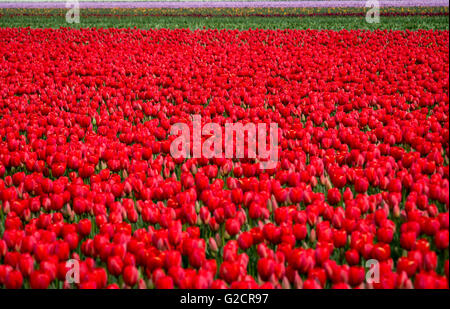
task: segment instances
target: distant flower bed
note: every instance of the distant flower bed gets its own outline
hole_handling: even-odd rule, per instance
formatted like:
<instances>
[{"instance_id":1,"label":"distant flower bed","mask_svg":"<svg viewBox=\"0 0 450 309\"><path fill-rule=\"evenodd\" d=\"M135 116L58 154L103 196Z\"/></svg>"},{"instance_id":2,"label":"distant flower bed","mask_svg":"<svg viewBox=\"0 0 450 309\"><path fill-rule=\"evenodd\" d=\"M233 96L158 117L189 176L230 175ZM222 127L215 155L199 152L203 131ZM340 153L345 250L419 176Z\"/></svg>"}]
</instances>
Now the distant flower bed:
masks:
<instances>
[{"instance_id":1,"label":"distant flower bed","mask_svg":"<svg viewBox=\"0 0 450 309\"><path fill-rule=\"evenodd\" d=\"M128 9L124 8L102 9L82 9L80 12L81 16L107 16L111 17L132 16L154 16L169 17L173 16L208 17L212 17L216 16L223 17L255 16L262 17L293 17L316 16L364 16L368 9L363 7L355 8L343 8L336 7L332 8L185 8L181 9L163 8L134 8ZM449 16L449 7L382 7L380 10L380 16ZM4 9L0 11L0 16L63 16L67 13L67 9Z\"/></svg>"},{"instance_id":2,"label":"distant flower bed","mask_svg":"<svg viewBox=\"0 0 450 309\"><path fill-rule=\"evenodd\" d=\"M301 7L305 8L312 7L365 7L367 1L359 0L320 0L308 1L303 1L80 1L80 8L173 8L227 7L230 8L255 7ZM425 7L448 6L448 0L384 0L380 2L380 6L387 7ZM65 8L65 1L51 2L47 2L0 2L0 8Z\"/></svg>"}]
</instances>

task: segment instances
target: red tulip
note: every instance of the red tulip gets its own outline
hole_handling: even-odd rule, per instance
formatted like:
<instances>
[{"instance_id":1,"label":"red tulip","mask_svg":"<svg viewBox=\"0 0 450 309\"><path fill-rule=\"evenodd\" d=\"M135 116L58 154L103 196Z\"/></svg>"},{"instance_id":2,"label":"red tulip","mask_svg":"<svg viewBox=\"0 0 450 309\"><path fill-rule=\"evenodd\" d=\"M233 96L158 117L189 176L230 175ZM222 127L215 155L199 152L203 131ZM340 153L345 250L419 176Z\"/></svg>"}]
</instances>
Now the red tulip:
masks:
<instances>
[{"instance_id":1,"label":"red tulip","mask_svg":"<svg viewBox=\"0 0 450 309\"><path fill-rule=\"evenodd\" d=\"M137 268L133 266L126 266L123 271L123 277L125 284L126 284L131 287L135 285L137 282L139 278L139 274Z\"/></svg>"},{"instance_id":2,"label":"red tulip","mask_svg":"<svg viewBox=\"0 0 450 309\"><path fill-rule=\"evenodd\" d=\"M225 224L225 228L227 232L230 236L234 236L238 234L240 231L240 227L241 229L239 222L235 219L227 219Z\"/></svg>"},{"instance_id":3,"label":"red tulip","mask_svg":"<svg viewBox=\"0 0 450 309\"><path fill-rule=\"evenodd\" d=\"M369 184L369 182L364 178L359 177L359 178L356 179L355 184L355 191L359 193L364 193L368 190Z\"/></svg>"},{"instance_id":4,"label":"red tulip","mask_svg":"<svg viewBox=\"0 0 450 309\"><path fill-rule=\"evenodd\" d=\"M431 251L424 253L424 269L428 271L431 271L436 269L437 265L437 256L435 252Z\"/></svg>"},{"instance_id":5,"label":"red tulip","mask_svg":"<svg viewBox=\"0 0 450 309\"><path fill-rule=\"evenodd\" d=\"M229 284L230 284L238 279L239 273L239 265L233 262L224 261L220 267L220 277L224 280Z\"/></svg>"},{"instance_id":6,"label":"red tulip","mask_svg":"<svg viewBox=\"0 0 450 309\"><path fill-rule=\"evenodd\" d=\"M113 276L119 276L122 272L123 267L123 263L121 258L117 256L109 256L107 260L107 264L108 270Z\"/></svg>"},{"instance_id":7,"label":"red tulip","mask_svg":"<svg viewBox=\"0 0 450 309\"><path fill-rule=\"evenodd\" d=\"M264 281L268 281L271 275L274 273L275 263L272 259L266 258L261 258L263 259L259 259L258 262L257 267L258 273Z\"/></svg>"},{"instance_id":8,"label":"red tulip","mask_svg":"<svg viewBox=\"0 0 450 309\"><path fill-rule=\"evenodd\" d=\"M406 257L400 257L397 264L397 272L399 273L403 271L409 276L407 277L411 277L415 274L417 267L417 262Z\"/></svg>"},{"instance_id":9,"label":"red tulip","mask_svg":"<svg viewBox=\"0 0 450 309\"><path fill-rule=\"evenodd\" d=\"M7 289L18 289L22 287L23 281L23 277L20 271L16 270L11 270L6 276L4 284Z\"/></svg>"},{"instance_id":10,"label":"red tulip","mask_svg":"<svg viewBox=\"0 0 450 309\"><path fill-rule=\"evenodd\" d=\"M155 284L156 288L161 289L173 289L174 287L173 281L171 277L167 276L165 276L158 279Z\"/></svg>"},{"instance_id":11,"label":"red tulip","mask_svg":"<svg viewBox=\"0 0 450 309\"><path fill-rule=\"evenodd\" d=\"M365 278L365 273L363 268L362 267L352 266L349 270L349 284L355 287L363 282Z\"/></svg>"},{"instance_id":12,"label":"red tulip","mask_svg":"<svg viewBox=\"0 0 450 309\"><path fill-rule=\"evenodd\" d=\"M358 251L354 249L349 249L351 250L346 251L345 256L347 263L352 266L352 265L356 265L359 264L359 260L360 260Z\"/></svg>"},{"instance_id":13,"label":"red tulip","mask_svg":"<svg viewBox=\"0 0 450 309\"><path fill-rule=\"evenodd\" d=\"M410 250L414 248L416 240L416 233L414 232L409 232L401 234L400 239L400 243L403 248L407 250Z\"/></svg>"},{"instance_id":14,"label":"red tulip","mask_svg":"<svg viewBox=\"0 0 450 309\"><path fill-rule=\"evenodd\" d=\"M252 247L253 243L253 237L251 232L244 232L239 235L238 240L239 247L240 249L245 251Z\"/></svg>"},{"instance_id":15,"label":"red tulip","mask_svg":"<svg viewBox=\"0 0 450 309\"><path fill-rule=\"evenodd\" d=\"M394 231L392 229L384 227L383 227L377 230L377 237L380 242L389 243L391 243L394 235Z\"/></svg>"},{"instance_id":16,"label":"red tulip","mask_svg":"<svg viewBox=\"0 0 450 309\"><path fill-rule=\"evenodd\" d=\"M341 198L341 194L339 190L336 188L332 188L328 190L328 194L327 197L328 202L332 205L336 205L340 202Z\"/></svg>"},{"instance_id":17,"label":"red tulip","mask_svg":"<svg viewBox=\"0 0 450 309\"><path fill-rule=\"evenodd\" d=\"M344 247L347 243L347 234L345 230L341 231L335 231L333 237L333 242L335 246L335 247L340 248Z\"/></svg>"},{"instance_id":18,"label":"red tulip","mask_svg":"<svg viewBox=\"0 0 450 309\"><path fill-rule=\"evenodd\" d=\"M440 250L444 250L448 248L449 246L449 230L447 229L445 230L441 230L436 233L434 238L436 247Z\"/></svg>"},{"instance_id":19,"label":"red tulip","mask_svg":"<svg viewBox=\"0 0 450 309\"><path fill-rule=\"evenodd\" d=\"M91 230L91 221L88 219L83 219L79 221L78 226L78 233L83 237L84 237L90 234Z\"/></svg>"},{"instance_id":20,"label":"red tulip","mask_svg":"<svg viewBox=\"0 0 450 309\"><path fill-rule=\"evenodd\" d=\"M19 261L19 268L21 272L24 277L29 277L32 272L34 268L34 261L32 256L28 254L22 254Z\"/></svg>"},{"instance_id":21,"label":"red tulip","mask_svg":"<svg viewBox=\"0 0 450 309\"><path fill-rule=\"evenodd\" d=\"M47 289L50 284L51 281L49 276L48 276L46 272L42 271L33 271L30 276L30 285L32 289Z\"/></svg>"}]
</instances>

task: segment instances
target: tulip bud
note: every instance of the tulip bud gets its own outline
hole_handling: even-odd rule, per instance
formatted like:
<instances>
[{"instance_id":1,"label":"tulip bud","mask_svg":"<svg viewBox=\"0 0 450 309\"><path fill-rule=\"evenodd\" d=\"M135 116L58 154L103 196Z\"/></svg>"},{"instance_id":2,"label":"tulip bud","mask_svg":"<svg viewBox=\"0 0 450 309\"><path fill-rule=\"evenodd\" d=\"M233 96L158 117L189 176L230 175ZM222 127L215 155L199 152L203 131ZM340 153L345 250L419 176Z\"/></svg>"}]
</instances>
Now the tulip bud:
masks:
<instances>
[{"instance_id":1,"label":"tulip bud","mask_svg":"<svg viewBox=\"0 0 450 309\"><path fill-rule=\"evenodd\" d=\"M275 286L279 285L279 283L274 273L270 276L269 282L273 284Z\"/></svg>"},{"instance_id":2,"label":"tulip bud","mask_svg":"<svg viewBox=\"0 0 450 309\"><path fill-rule=\"evenodd\" d=\"M291 285L289 281L285 275L282 280L282 288L285 289L291 289Z\"/></svg>"},{"instance_id":3,"label":"tulip bud","mask_svg":"<svg viewBox=\"0 0 450 309\"><path fill-rule=\"evenodd\" d=\"M246 212L242 209L236 214L236 216L241 226L243 226L246 221L247 223L247 216Z\"/></svg>"},{"instance_id":4,"label":"tulip bud","mask_svg":"<svg viewBox=\"0 0 450 309\"><path fill-rule=\"evenodd\" d=\"M405 209L401 210L400 214L400 218L405 221L407 220L407 215L405 210L403 210Z\"/></svg>"},{"instance_id":5,"label":"tulip bud","mask_svg":"<svg viewBox=\"0 0 450 309\"><path fill-rule=\"evenodd\" d=\"M124 185L124 189L123 190L126 195L130 195L132 191L132 187L129 181L125 181ZM125 174L125 171L124 172Z\"/></svg>"},{"instance_id":6,"label":"tulip bud","mask_svg":"<svg viewBox=\"0 0 450 309\"><path fill-rule=\"evenodd\" d=\"M384 206L384 210L387 218L388 216L389 218L390 213L390 209L388 205L386 203Z\"/></svg>"},{"instance_id":7,"label":"tulip bud","mask_svg":"<svg viewBox=\"0 0 450 309\"><path fill-rule=\"evenodd\" d=\"M64 216L70 216L71 208L69 204L67 203L62 209L61 211Z\"/></svg>"},{"instance_id":8,"label":"tulip bud","mask_svg":"<svg viewBox=\"0 0 450 309\"><path fill-rule=\"evenodd\" d=\"M398 205L395 205L393 209L393 214L394 218L400 218L400 209Z\"/></svg>"},{"instance_id":9,"label":"tulip bud","mask_svg":"<svg viewBox=\"0 0 450 309\"><path fill-rule=\"evenodd\" d=\"M209 225L212 230L214 231L218 231L220 227L220 226L216 221L214 217L212 217L209 221Z\"/></svg>"},{"instance_id":10,"label":"tulip bud","mask_svg":"<svg viewBox=\"0 0 450 309\"><path fill-rule=\"evenodd\" d=\"M413 283L412 283L411 279L409 279L405 282L404 286L404 289L413 289L414 287Z\"/></svg>"},{"instance_id":11,"label":"tulip bud","mask_svg":"<svg viewBox=\"0 0 450 309\"><path fill-rule=\"evenodd\" d=\"M324 186L326 182L326 178L324 174L323 174L321 175L320 176L320 181L321 185L323 185Z\"/></svg>"},{"instance_id":12,"label":"tulip bud","mask_svg":"<svg viewBox=\"0 0 450 309\"><path fill-rule=\"evenodd\" d=\"M195 210L197 214L200 212L201 206L199 202L197 200L195 203Z\"/></svg>"},{"instance_id":13,"label":"tulip bud","mask_svg":"<svg viewBox=\"0 0 450 309\"><path fill-rule=\"evenodd\" d=\"M163 175L165 179L169 178L170 174L171 171L167 168L166 167L163 171Z\"/></svg>"},{"instance_id":14,"label":"tulip bud","mask_svg":"<svg viewBox=\"0 0 450 309\"><path fill-rule=\"evenodd\" d=\"M196 221L196 225L200 226L204 223L203 222L200 216L197 216Z\"/></svg>"},{"instance_id":15,"label":"tulip bud","mask_svg":"<svg viewBox=\"0 0 450 309\"><path fill-rule=\"evenodd\" d=\"M312 228L310 232L310 241L311 243L315 243L316 241L316 230Z\"/></svg>"},{"instance_id":16,"label":"tulip bud","mask_svg":"<svg viewBox=\"0 0 450 309\"><path fill-rule=\"evenodd\" d=\"M263 222L259 221L258 222L258 226L262 231L264 228L265 224Z\"/></svg>"},{"instance_id":17,"label":"tulip bud","mask_svg":"<svg viewBox=\"0 0 450 309\"><path fill-rule=\"evenodd\" d=\"M209 243L210 250L214 252L218 252L218 242L213 238L211 237L210 236L208 244ZM217 233L216 235L218 235Z\"/></svg>"},{"instance_id":18,"label":"tulip bud","mask_svg":"<svg viewBox=\"0 0 450 309\"><path fill-rule=\"evenodd\" d=\"M342 271L341 274L341 281L345 283L348 283L349 282L349 278L348 278L349 276L348 271Z\"/></svg>"},{"instance_id":19,"label":"tulip bud","mask_svg":"<svg viewBox=\"0 0 450 309\"><path fill-rule=\"evenodd\" d=\"M4 201L4 206L3 211L5 214L9 214L10 210L10 203L11 202L7 201L5 203Z\"/></svg>"},{"instance_id":20,"label":"tulip bud","mask_svg":"<svg viewBox=\"0 0 450 309\"><path fill-rule=\"evenodd\" d=\"M271 199L271 203L272 209L271 211L273 212L277 211L275 210L278 209L278 204L276 199L274 195L272 195L270 201Z\"/></svg>"},{"instance_id":21,"label":"tulip bud","mask_svg":"<svg viewBox=\"0 0 450 309\"><path fill-rule=\"evenodd\" d=\"M162 251L166 249L165 243L163 238L159 238L157 242L157 243L156 247L160 250Z\"/></svg>"},{"instance_id":22,"label":"tulip bud","mask_svg":"<svg viewBox=\"0 0 450 309\"><path fill-rule=\"evenodd\" d=\"M294 287L297 289L302 289L303 287L303 282L300 276L296 270L294 277Z\"/></svg>"},{"instance_id":23,"label":"tulip bud","mask_svg":"<svg viewBox=\"0 0 450 309\"><path fill-rule=\"evenodd\" d=\"M219 173L221 176L225 176L229 174L232 168L231 164L227 163L226 163L222 166L221 167Z\"/></svg>"},{"instance_id":24,"label":"tulip bud","mask_svg":"<svg viewBox=\"0 0 450 309\"><path fill-rule=\"evenodd\" d=\"M31 219L31 213L30 208L29 210L28 208L23 211L24 220L27 222L29 222Z\"/></svg>"},{"instance_id":25,"label":"tulip bud","mask_svg":"<svg viewBox=\"0 0 450 309\"><path fill-rule=\"evenodd\" d=\"M273 212L272 203L271 199L268 199L267 202L267 209L270 210L268 211L272 213Z\"/></svg>"},{"instance_id":26,"label":"tulip bud","mask_svg":"<svg viewBox=\"0 0 450 309\"><path fill-rule=\"evenodd\" d=\"M312 188L315 188L317 186L318 182L317 178L315 176L311 176L311 182L310 180Z\"/></svg>"},{"instance_id":27,"label":"tulip bud","mask_svg":"<svg viewBox=\"0 0 450 309\"><path fill-rule=\"evenodd\" d=\"M328 176L325 180L325 186L327 190L330 190L332 188L332 184Z\"/></svg>"},{"instance_id":28,"label":"tulip bud","mask_svg":"<svg viewBox=\"0 0 450 309\"><path fill-rule=\"evenodd\" d=\"M21 184L17 189L17 193L19 198L22 199L23 197L23 183L21 183Z\"/></svg>"},{"instance_id":29,"label":"tulip bud","mask_svg":"<svg viewBox=\"0 0 450 309\"><path fill-rule=\"evenodd\" d=\"M144 279L139 279L138 284L138 288L141 289L147 289L147 287L146 283Z\"/></svg>"}]
</instances>

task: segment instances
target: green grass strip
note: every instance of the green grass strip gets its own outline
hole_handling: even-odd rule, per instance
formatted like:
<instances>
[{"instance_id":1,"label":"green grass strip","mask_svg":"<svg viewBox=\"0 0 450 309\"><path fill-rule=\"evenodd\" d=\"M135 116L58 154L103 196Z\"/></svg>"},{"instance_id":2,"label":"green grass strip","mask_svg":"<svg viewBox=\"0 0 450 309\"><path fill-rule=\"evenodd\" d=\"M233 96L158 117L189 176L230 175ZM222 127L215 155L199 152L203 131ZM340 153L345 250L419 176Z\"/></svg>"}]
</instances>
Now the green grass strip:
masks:
<instances>
[{"instance_id":1,"label":"green grass strip","mask_svg":"<svg viewBox=\"0 0 450 309\"><path fill-rule=\"evenodd\" d=\"M66 22L64 16L1 16L0 21L0 28L16 27L49 28L71 27L76 28L131 28L135 27L140 29L163 28L203 29L234 29L245 30L250 28L255 29L328 29L332 30L349 29L361 29L374 30L378 29L407 30L430 29L449 30L449 23L448 16L438 16L424 17L420 16L394 17L381 17L381 22L377 24L368 24L363 16L325 16L301 17L183 17L124 16L120 17L90 16L81 16L80 24L70 24Z\"/></svg>"}]
</instances>

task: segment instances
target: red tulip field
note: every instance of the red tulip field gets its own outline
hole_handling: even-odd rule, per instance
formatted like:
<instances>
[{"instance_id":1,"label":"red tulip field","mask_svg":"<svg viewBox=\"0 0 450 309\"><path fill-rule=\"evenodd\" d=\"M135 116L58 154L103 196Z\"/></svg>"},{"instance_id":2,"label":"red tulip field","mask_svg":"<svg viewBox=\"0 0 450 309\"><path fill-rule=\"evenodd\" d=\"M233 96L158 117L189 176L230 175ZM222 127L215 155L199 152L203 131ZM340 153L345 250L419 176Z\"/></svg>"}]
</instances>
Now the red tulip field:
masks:
<instances>
[{"instance_id":1,"label":"red tulip field","mask_svg":"<svg viewBox=\"0 0 450 309\"><path fill-rule=\"evenodd\" d=\"M231 30L59 28L0 28L0 288L62 288L255 289L304 288L449 289L449 30L319 30L267 29ZM193 130L192 115L201 115L201 124L212 123L223 129L229 123L277 125L276 165L264 169L259 159L249 156L249 143L257 137L245 134L245 157L172 156L170 148L177 136L172 133L173 124L183 123ZM204 144L210 135L201 134L199 143Z\"/></svg>"}]
</instances>

